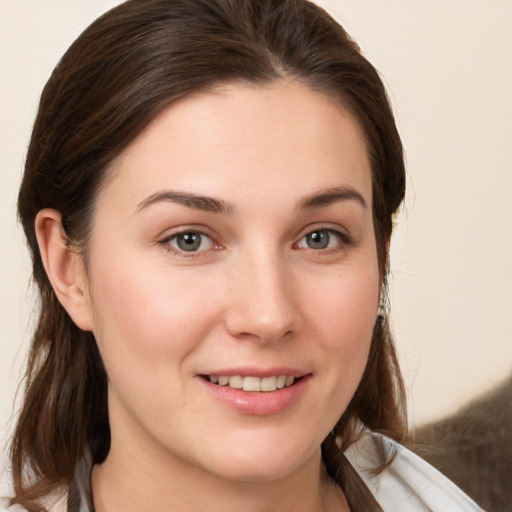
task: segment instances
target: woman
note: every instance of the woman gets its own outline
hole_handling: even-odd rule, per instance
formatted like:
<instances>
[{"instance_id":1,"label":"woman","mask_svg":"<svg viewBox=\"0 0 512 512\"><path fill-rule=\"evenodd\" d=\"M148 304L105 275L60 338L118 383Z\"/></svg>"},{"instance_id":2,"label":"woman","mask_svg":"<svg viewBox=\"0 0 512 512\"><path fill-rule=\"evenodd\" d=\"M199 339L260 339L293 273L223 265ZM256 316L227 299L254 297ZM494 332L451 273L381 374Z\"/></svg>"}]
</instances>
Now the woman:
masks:
<instances>
[{"instance_id":1,"label":"woman","mask_svg":"<svg viewBox=\"0 0 512 512\"><path fill-rule=\"evenodd\" d=\"M405 181L402 148L383 86L376 72L341 27L322 10L304 0L131 0L105 14L83 33L59 63L44 90L29 149L19 200L19 214L32 252L34 277L41 293L41 311L27 371L27 392L11 447L12 488L3 492L5 510L179 510L320 511L365 510L480 510L469 499L395 443L405 436L403 387L387 322L386 275L393 214L403 200Z\"/></svg>"}]
</instances>

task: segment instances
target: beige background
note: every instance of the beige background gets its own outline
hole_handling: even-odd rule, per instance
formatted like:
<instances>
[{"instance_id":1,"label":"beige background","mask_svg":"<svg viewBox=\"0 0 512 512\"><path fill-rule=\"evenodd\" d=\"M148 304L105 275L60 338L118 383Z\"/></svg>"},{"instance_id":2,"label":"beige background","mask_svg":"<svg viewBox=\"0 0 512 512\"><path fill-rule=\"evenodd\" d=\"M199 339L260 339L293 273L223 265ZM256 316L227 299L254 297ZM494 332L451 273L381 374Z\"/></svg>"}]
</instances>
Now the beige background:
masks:
<instances>
[{"instance_id":1,"label":"beige background","mask_svg":"<svg viewBox=\"0 0 512 512\"><path fill-rule=\"evenodd\" d=\"M380 71L388 86L407 152L409 188L405 211L401 214L392 249L392 287L393 321L409 393L412 421L421 422L447 414L475 395L494 385L512 372L512 97L512 0L385 0L319 0L341 22ZM34 306L28 285L29 263L15 215L15 203L26 146L41 88L61 54L86 25L100 13L119 2L112 0L0 0L0 255L0 431L7 432L14 394L21 374Z\"/></svg>"}]
</instances>

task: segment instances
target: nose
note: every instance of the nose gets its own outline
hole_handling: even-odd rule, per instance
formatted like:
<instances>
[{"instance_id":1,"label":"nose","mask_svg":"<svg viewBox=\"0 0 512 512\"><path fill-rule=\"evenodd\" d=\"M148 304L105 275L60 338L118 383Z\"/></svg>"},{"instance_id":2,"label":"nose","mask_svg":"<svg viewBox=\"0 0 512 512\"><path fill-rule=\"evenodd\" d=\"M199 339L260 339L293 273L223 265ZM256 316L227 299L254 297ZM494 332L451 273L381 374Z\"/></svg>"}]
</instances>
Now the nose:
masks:
<instances>
[{"instance_id":1,"label":"nose","mask_svg":"<svg viewBox=\"0 0 512 512\"><path fill-rule=\"evenodd\" d=\"M277 255L270 256L261 254L243 260L234 265L233 273L230 277L230 298L225 319L226 330L233 336L242 339L253 339L265 343L276 342L295 333L300 329L302 319L298 306L298 296L290 270L285 262Z\"/></svg>"}]
</instances>

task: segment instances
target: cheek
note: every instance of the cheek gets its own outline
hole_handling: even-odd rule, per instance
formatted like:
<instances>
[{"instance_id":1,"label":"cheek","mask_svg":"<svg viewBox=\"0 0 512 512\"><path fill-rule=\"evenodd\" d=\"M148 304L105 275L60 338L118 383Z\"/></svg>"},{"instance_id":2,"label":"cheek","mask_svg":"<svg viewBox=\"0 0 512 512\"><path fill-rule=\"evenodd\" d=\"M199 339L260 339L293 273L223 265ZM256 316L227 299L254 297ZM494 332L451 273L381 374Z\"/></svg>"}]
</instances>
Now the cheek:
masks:
<instances>
[{"instance_id":1,"label":"cheek","mask_svg":"<svg viewBox=\"0 0 512 512\"><path fill-rule=\"evenodd\" d=\"M111 414L124 419L128 425L133 418L142 426L147 419L168 429L170 412L181 407L194 408L193 402L185 406L183 392L189 380L192 355L205 339L216 315L215 308L211 301L205 300L206 284L194 281L193 286L188 276L179 273L172 273L164 267L157 271L154 262L140 260L131 262L117 260L117 265L96 265L93 279L92 298L94 318L94 333L109 380L110 397Z\"/></svg>"},{"instance_id":2,"label":"cheek","mask_svg":"<svg viewBox=\"0 0 512 512\"><path fill-rule=\"evenodd\" d=\"M357 340L366 340L373 330L378 310L380 285L377 268L367 267L362 267L356 271L346 272L329 281L322 289L316 289L309 287L307 309L310 315L315 316L317 324L323 326L332 333L327 339L338 340L337 347L339 343L353 345L356 350L359 344Z\"/></svg>"},{"instance_id":3,"label":"cheek","mask_svg":"<svg viewBox=\"0 0 512 512\"><path fill-rule=\"evenodd\" d=\"M207 332L215 313L213 302L205 300L206 289L199 281L194 280L193 286L187 275L170 272L164 268L156 272L154 262L140 260L123 262L118 259L116 266L96 264L92 290L92 302L94 322L94 333L108 372L118 372L155 372L166 363L179 364L201 341Z\"/></svg>"},{"instance_id":4,"label":"cheek","mask_svg":"<svg viewBox=\"0 0 512 512\"><path fill-rule=\"evenodd\" d=\"M316 325L318 335L317 342L321 344L323 360L320 365L329 370L329 377L332 402L341 406L340 415L355 391L364 371L367 361L378 310L379 298L379 275L376 265L361 267L360 271L346 272L324 288L323 292L309 293L309 315L314 315L314 324L311 316L310 324Z\"/></svg>"}]
</instances>

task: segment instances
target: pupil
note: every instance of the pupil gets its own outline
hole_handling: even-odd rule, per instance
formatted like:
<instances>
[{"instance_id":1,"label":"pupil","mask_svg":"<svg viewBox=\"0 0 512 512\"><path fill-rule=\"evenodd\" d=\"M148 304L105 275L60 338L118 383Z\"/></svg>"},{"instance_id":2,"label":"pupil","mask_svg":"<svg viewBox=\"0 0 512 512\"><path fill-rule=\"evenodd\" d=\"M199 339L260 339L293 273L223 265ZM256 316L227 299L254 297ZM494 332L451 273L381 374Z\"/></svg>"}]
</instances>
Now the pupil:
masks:
<instances>
[{"instance_id":1,"label":"pupil","mask_svg":"<svg viewBox=\"0 0 512 512\"><path fill-rule=\"evenodd\" d=\"M178 236L177 240L177 244L180 249L188 252L197 250L201 244L201 236L196 233L185 233Z\"/></svg>"},{"instance_id":2,"label":"pupil","mask_svg":"<svg viewBox=\"0 0 512 512\"><path fill-rule=\"evenodd\" d=\"M324 231L317 231L311 233L307 235L307 242L309 247L313 249L323 249L328 247L329 241L329 234Z\"/></svg>"}]
</instances>

